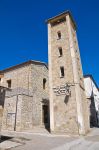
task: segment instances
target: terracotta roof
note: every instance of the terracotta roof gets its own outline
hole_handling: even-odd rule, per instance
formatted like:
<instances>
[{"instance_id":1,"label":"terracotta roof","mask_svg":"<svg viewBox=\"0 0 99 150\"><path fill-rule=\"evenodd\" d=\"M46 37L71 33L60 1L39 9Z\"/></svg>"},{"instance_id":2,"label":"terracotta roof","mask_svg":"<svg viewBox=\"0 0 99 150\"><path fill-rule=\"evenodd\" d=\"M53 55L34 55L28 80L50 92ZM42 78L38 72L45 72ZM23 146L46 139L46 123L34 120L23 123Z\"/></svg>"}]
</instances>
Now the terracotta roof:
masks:
<instances>
[{"instance_id":1,"label":"terracotta roof","mask_svg":"<svg viewBox=\"0 0 99 150\"><path fill-rule=\"evenodd\" d=\"M13 66L10 67L0 71L0 74L2 74L11 70L13 70L30 64L40 65L44 65L48 70L48 67L46 63L38 61L30 60L25 62L24 62L20 64Z\"/></svg>"}]
</instances>

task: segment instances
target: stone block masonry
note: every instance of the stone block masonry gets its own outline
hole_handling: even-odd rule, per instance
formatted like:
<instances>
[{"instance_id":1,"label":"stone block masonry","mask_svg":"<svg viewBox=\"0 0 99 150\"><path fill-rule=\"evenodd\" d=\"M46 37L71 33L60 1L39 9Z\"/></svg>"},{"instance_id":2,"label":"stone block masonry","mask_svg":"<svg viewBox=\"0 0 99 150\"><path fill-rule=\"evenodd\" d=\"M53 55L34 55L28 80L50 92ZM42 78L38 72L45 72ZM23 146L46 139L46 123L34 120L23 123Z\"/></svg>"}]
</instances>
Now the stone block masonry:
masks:
<instances>
[{"instance_id":1,"label":"stone block masonry","mask_svg":"<svg viewBox=\"0 0 99 150\"><path fill-rule=\"evenodd\" d=\"M49 55L48 53L49 59L49 72L50 102L50 127L52 132L64 132L76 134L86 134L89 128L89 121L88 116L87 103L85 95L83 79L83 75L81 63L79 50L77 40L75 23L70 13L71 12L65 12L61 14L52 18L47 21L48 25L48 45ZM62 94L60 91L60 95L56 95L56 94L53 89L58 87L65 86L65 84L69 84L71 93L70 95ZM61 58L59 54L59 50L61 48L62 52Z\"/></svg>"},{"instance_id":2,"label":"stone block masonry","mask_svg":"<svg viewBox=\"0 0 99 150\"><path fill-rule=\"evenodd\" d=\"M38 65L34 64L31 60L31 63L27 65L23 65L20 67L7 71L4 72L4 77L2 80L2 85L7 87L7 81L10 80L11 80L11 91L6 91L5 98L4 109L3 113L2 130L22 131L23 130L32 130L33 127L37 126L41 126L44 124L42 118L42 103L43 99L48 100L49 96L48 79L48 70L46 66L40 64ZM45 89L43 89L43 79L46 79L46 82Z\"/></svg>"}]
</instances>

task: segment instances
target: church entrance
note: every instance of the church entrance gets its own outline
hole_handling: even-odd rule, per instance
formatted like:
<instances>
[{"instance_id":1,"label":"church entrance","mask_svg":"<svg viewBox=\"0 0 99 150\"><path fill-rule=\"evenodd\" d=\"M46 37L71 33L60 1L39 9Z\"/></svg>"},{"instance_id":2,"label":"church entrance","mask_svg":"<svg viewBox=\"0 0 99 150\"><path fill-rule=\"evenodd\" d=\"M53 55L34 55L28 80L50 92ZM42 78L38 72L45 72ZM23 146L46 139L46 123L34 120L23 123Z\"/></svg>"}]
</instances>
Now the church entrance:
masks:
<instances>
[{"instance_id":1,"label":"church entrance","mask_svg":"<svg viewBox=\"0 0 99 150\"><path fill-rule=\"evenodd\" d=\"M48 120L50 120L49 115L49 105L46 101L46 103L43 102L42 107L42 122L47 130L49 130L50 125L50 121Z\"/></svg>"},{"instance_id":2,"label":"church entrance","mask_svg":"<svg viewBox=\"0 0 99 150\"><path fill-rule=\"evenodd\" d=\"M44 124L48 124L48 106L47 105L43 105L43 122Z\"/></svg>"}]
</instances>

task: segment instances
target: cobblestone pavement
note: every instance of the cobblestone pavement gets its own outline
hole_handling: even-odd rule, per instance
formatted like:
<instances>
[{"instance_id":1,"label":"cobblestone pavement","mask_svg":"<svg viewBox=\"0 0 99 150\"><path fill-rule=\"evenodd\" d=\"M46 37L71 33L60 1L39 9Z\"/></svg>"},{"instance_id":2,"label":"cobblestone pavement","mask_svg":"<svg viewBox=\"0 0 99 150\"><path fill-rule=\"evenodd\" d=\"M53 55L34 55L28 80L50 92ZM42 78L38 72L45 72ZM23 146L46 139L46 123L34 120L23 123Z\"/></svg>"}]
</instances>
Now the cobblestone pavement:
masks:
<instances>
[{"instance_id":1,"label":"cobblestone pavement","mask_svg":"<svg viewBox=\"0 0 99 150\"><path fill-rule=\"evenodd\" d=\"M99 150L99 129L93 129L91 133L88 136L84 137L75 137L55 135L35 133L36 134L28 133L16 133L16 135L11 134L13 135L11 136L16 136L16 138L28 139L24 141L26 142L25 143L21 145L14 148L9 149L12 150Z\"/></svg>"}]
</instances>

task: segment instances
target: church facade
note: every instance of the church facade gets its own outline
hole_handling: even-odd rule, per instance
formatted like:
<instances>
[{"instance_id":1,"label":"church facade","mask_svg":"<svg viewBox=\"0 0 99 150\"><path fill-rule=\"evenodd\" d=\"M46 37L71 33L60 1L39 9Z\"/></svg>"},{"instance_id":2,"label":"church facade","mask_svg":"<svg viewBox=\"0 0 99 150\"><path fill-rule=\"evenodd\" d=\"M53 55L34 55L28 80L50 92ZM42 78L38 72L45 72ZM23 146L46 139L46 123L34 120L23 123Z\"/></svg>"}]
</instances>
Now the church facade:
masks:
<instances>
[{"instance_id":1,"label":"church facade","mask_svg":"<svg viewBox=\"0 0 99 150\"><path fill-rule=\"evenodd\" d=\"M3 107L4 111L3 109L2 128L4 130L20 131L25 130L30 130L34 127L32 126L44 126L44 123L48 123L49 122L49 118L47 116L47 121L45 117L46 117L44 113L46 113L43 111L47 111L49 110L44 110L48 108L49 98L48 93L48 69L46 65L46 64L39 62L33 61L29 61L24 63L7 69L2 71L3 76L2 76L1 80L1 84L3 87L7 87L7 89L3 90L3 99L4 105L2 102Z\"/></svg>"},{"instance_id":2,"label":"church facade","mask_svg":"<svg viewBox=\"0 0 99 150\"><path fill-rule=\"evenodd\" d=\"M2 126L2 130L10 130L15 131L32 130L36 126L43 127L49 129L53 133L61 133L82 134L86 134L89 129L89 115L88 102L85 95L85 91L83 75L81 61L76 32L76 26L71 13L67 11L46 21L48 25L48 68L45 63L41 62L33 61L29 61L13 67L4 70L0 72L0 78L1 104L3 108Z\"/></svg>"}]
</instances>

